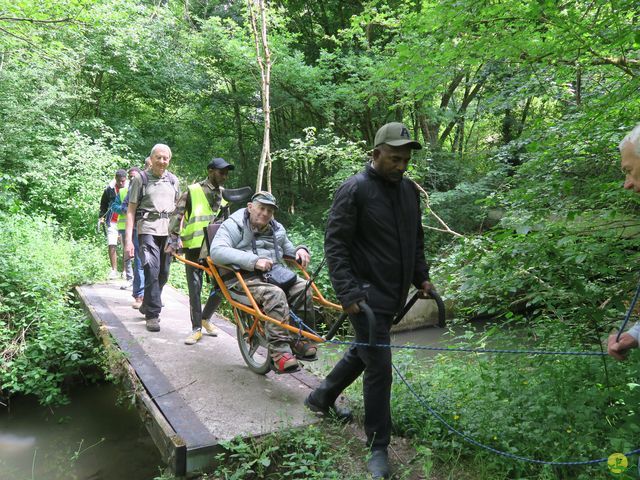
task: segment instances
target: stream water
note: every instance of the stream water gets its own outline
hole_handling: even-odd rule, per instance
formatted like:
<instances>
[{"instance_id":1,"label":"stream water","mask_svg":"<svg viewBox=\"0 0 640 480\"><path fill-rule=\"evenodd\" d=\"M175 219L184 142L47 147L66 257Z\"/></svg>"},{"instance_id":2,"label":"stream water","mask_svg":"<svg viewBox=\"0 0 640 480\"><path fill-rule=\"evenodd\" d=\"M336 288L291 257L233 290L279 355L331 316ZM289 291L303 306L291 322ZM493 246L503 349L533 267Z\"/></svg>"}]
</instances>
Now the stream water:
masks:
<instances>
[{"instance_id":1,"label":"stream water","mask_svg":"<svg viewBox=\"0 0 640 480\"><path fill-rule=\"evenodd\" d=\"M80 387L72 392L70 405L54 408L41 407L33 398L14 397L8 407L0 405L0 479L8 480L150 480L160 474L159 467L163 461L134 408L128 408L120 404L116 387L105 384L87 387Z\"/></svg>"}]
</instances>

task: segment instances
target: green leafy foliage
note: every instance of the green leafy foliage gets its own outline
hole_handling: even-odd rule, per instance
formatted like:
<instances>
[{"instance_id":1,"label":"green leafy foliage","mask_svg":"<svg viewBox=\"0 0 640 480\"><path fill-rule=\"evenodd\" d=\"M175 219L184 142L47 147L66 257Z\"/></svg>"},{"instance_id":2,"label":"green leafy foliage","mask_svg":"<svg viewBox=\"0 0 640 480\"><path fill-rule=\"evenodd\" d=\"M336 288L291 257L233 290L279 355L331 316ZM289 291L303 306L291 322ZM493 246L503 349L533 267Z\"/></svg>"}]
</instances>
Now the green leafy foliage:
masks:
<instances>
[{"instance_id":1,"label":"green leafy foliage","mask_svg":"<svg viewBox=\"0 0 640 480\"><path fill-rule=\"evenodd\" d=\"M281 0L270 5L268 34L273 58L272 99L273 191L281 202L279 217L295 242L311 248L314 270L323 256L323 225L335 189L347 176L361 169L378 127L390 120L404 121L426 148L414 154L409 174L430 193L430 206L463 240L428 228L426 239L436 285L456 306L459 319L484 315L531 328L527 340L561 348L594 348L620 319L637 278L640 197L621 192L616 145L640 118L638 4L630 0L595 2L428 0L413 3L390 0L359 2ZM4 232L0 247L0 337L4 363L0 371L4 392L36 393L45 404L63 400L62 380L95 364L86 324L69 296L69 289L106 267L104 248L91 246L100 193L116 168L141 164L153 144L164 141L174 150L171 168L187 180L201 179L208 159L221 155L237 166L228 186L253 184L264 128L255 50L241 2L15 1L0 0L0 221ZM598 363L478 358L470 362L437 360L431 376L416 376L432 400L451 400L464 427L488 441L500 426L499 446L537 456L571 454L582 458L596 454L601 444L623 451L637 419L619 406L637 402L632 367L616 365L616 382L589 391L588 378L602 378ZM423 430L404 409L411 399L398 390L396 406L400 431L421 439L438 438L428 449L431 461L462 452L462 446L429 421ZM480 478L560 477L597 476L597 469L560 471L507 464L482 454L474 465ZM275 475L274 462L288 463L284 450L273 444L234 446L249 470ZM297 454L289 460L310 469L296 472L292 464L280 473L299 478L319 475L293 440L285 445ZM567 420L584 425L576 430L541 430L549 419L562 427ZM331 284L324 269L316 280L330 298ZM597 429L603 415L620 433ZM183 270L174 267L172 281L183 286ZM426 211L424 225L437 228L442 226ZM567 407L572 390L582 406ZM529 394L513 395L514 384ZM314 450L314 462L325 458ZM532 415L523 419L517 408Z\"/></svg>"},{"instance_id":2,"label":"green leafy foliage","mask_svg":"<svg viewBox=\"0 0 640 480\"><path fill-rule=\"evenodd\" d=\"M463 462L466 475L477 478L559 478L568 479L609 478L606 462L587 466L551 467L509 459L467 443L460 436L453 434L427 411L425 404L440 414L453 428L490 447L516 455L543 461L570 462L606 458L613 452L627 452L638 447L634 442L638 429L638 391L627 380L636 376L638 365L636 356L627 365L596 357L583 357L444 353L429 361L418 361L413 356L400 353L393 356L407 382L419 393L421 401L417 400L399 379L394 382L392 399L394 426L398 434L411 436L420 445L429 446L438 463ZM480 335L470 332L459 338L456 346L481 347L522 348L523 336L495 327ZM557 324L536 326L539 339L525 343L527 348L542 349L551 346L543 339L553 337L553 349L576 350L576 345L570 341L558 341Z\"/></svg>"},{"instance_id":3,"label":"green leafy foliage","mask_svg":"<svg viewBox=\"0 0 640 480\"><path fill-rule=\"evenodd\" d=\"M273 153L273 160L276 164L282 162L286 170L292 174L294 179L283 194L283 201L290 205L289 210L294 211L301 202L305 207L303 212L310 220L315 219L314 223L318 226L318 220L324 220L325 212L322 210L327 208L327 199L331 198L334 192L345 179L361 170L364 166L366 154L363 142L354 142L337 136L329 129L324 129L318 133L314 127L305 128L305 139L292 139L288 148L281 149ZM317 208L312 207L317 204Z\"/></svg>"},{"instance_id":4,"label":"green leafy foliage","mask_svg":"<svg viewBox=\"0 0 640 480\"><path fill-rule=\"evenodd\" d=\"M287 433L272 435L256 440L237 439L220 443L226 450L216 456L219 466L214 473L218 477L230 480L251 479L280 479L284 478L327 479L353 479L362 478L362 475L354 472L352 462L346 462L344 458L349 458L349 442L335 442L336 436L341 434L335 429L321 429L316 426L311 426L301 430L291 430Z\"/></svg>"},{"instance_id":5,"label":"green leafy foliage","mask_svg":"<svg viewBox=\"0 0 640 480\"><path fill-rule=\"evenodd\" d=\"M0 284L0 343L2 362L0 369L0 388L8 394L35 394L43 404L61 403L66 400L63 388L65 379L93 371L97 365L94 338L88 326L87 316L75 305L71 287L95 277L104 266L93 260L101 256L96 248L87 243L74 241L67 231L52 221L37 216L20 213L9 215L2 213L0 217L0 227L5 232L0 247L0 270L2 277Z\"/></svg>"}]
</instances>

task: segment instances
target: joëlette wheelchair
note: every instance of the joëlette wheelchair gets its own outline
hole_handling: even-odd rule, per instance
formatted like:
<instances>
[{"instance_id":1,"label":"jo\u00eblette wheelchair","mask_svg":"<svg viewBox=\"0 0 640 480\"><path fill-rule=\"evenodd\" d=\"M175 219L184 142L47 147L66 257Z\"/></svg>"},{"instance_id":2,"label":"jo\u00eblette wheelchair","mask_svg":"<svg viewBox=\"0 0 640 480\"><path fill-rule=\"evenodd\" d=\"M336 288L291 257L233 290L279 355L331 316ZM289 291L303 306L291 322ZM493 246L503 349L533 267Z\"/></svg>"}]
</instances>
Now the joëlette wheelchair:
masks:
<instances>
[{"instance_id":1,"label":"jo\u00eblette wheelchair","mask_svg":"<svg viewBox=\"0 0 640 480\"><path fill-rule=\"evenodd\" d=\"M307 288L311 289L314 307L342 312L324 336L320 336L309 326L299 319L297 325L282 322L265 314L257 303L247 286L241 272L225 266L214 264L209 255L199 263L192 262L179 255L174 255L179 261L204 271L214 286L211 295L222 295L232 308L236 327L236 335L241 354L249 369L258 374L264 375L273 369L269 354L264 322L272 322L300 337L316 343L325 343L333 338L347 317L341 306L326 299L319 290L310 274L292 258L285 257L285 261L308 282ZM251 190L248 186L234 190L226 189L223 194L228 203L240 203L250 198ZM368 318L369 324L369 341L371 346L375 346L375 316L366 303L362 302L358 305ZM209 247L219 227L219 223L208 224L204 231L204 240ZM439 315L439 326L444 328L445 316L444 304L436 292L432 292L432 297L437 303ZM393 322L397 324L419 298L416 292ZM294 313L291 318L297 317Z\"/></svg>"}]
</instances>

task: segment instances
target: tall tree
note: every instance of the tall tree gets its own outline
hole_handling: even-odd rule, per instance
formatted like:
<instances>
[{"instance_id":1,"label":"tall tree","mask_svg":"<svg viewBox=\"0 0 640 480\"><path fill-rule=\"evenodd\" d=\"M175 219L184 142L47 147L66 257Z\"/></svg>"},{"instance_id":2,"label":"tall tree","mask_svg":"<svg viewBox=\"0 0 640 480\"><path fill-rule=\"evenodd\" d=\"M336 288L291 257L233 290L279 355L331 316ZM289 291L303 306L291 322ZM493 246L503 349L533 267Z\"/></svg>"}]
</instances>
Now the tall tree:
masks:
<instances>
[{"instance_id":1,"label":"tall tree","mask_svg":"<svg viewBox=\"0 0 640 480\"><path fill-rule=\"evenodd\" d=\"M262 190L263 181L265 166L267 171L266 180L268 192L272 190L271 179L271 170L272 164L270 150L270 116L271 112L270 97L271 57L267 35L267 8L264 0L248 0L248 11L255 44L257 61L260 69L261 79L261 88L262 106L264 121L264 129L262 150L258 167L258 171L256 183L256 191ZM256 13L260 13L259 31Z\"/></svg>"}]
</instances>

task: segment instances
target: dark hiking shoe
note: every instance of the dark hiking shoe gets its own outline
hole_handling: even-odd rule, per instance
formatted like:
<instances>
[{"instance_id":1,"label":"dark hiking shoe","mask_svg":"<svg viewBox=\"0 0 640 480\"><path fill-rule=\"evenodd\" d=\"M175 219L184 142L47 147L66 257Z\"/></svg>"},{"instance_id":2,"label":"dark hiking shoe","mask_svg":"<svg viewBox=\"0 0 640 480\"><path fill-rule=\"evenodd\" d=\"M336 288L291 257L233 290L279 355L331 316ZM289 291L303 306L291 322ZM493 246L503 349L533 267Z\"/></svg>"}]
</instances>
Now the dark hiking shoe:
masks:
<instances>
[{"instance_id":1,"label":"dark hiking shoe","mask_svg":"<svg viewBox=\"0 0 640 480\"><path fill-rule=\"evenodd\" d=\"M317 360L317 349L316 345L308 341L298 340L291 344L292 351L296 358L300 360L309 361L313 361Z\"/></svg>"},{"instance_id":2,"label":"dark hiking shoe","mask_svg":"<svg viewBox=\"0 0 640 480\"><path fill-rule=\"evenodd\" d=\"M371 455L367 462L367 469L373 479L388 479L390 475L390 467L388 459L387 448L378 448L371 451Z\"/></svg>"},{"instance_id":3,"label":"dark hiking shoe","mask_svg":"<svg viewBox=\"0 0 640 480\"><path fill-rule=\"evenodd\" d=\"M303 404L311 411L322 417L335 419L337 421L341 423L350 423L353 419L353 415L350 409L342 407L336 406L335 403L331 406L325 407L318 404L313 400L312 394L308 395Z\"/></svg>"},{"instance_id":4,"label":"dark hiking shoe","mask_svg":"<svg viewBox=\"0 0 640 480\"><path fill-rule=\"evenodd\" d=\"M147 308L142 302L138 308L138 309L141 315L145 316L147 312Z\"/></svg>"},{"instance_id":5,"label":"dark hiking shoe","mask_svg":"<svg viewBox=\"0 0 640 480\"><path fill-rule=\"evenodd\" d=\"M159 319L160 318L156 317L154 318L150 318L146 319L146 329L151 332L156 332L160 331Z\"/></svg>"}]
</instances>

